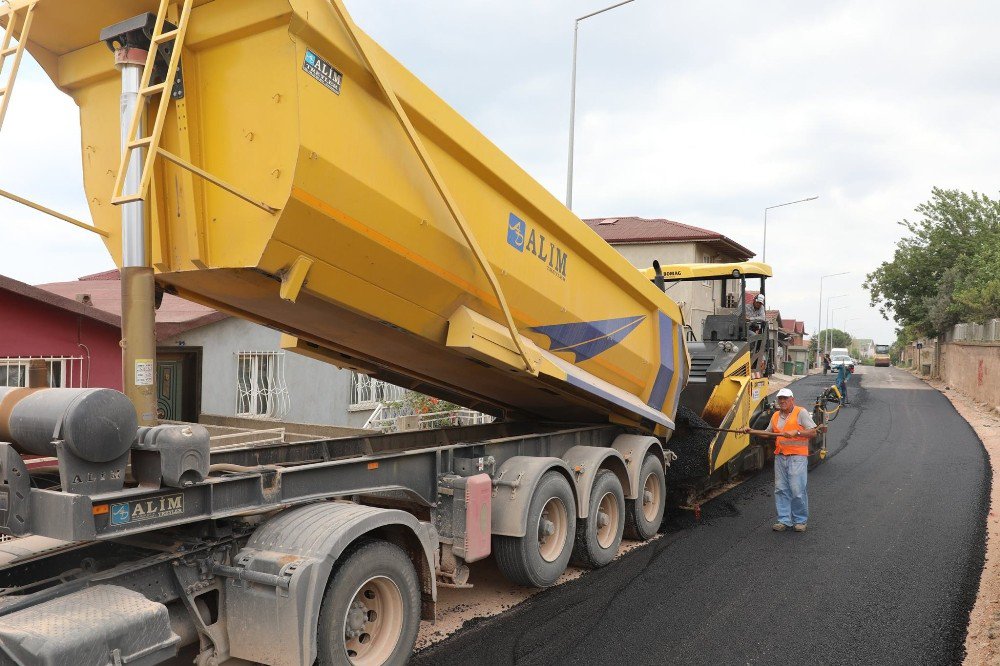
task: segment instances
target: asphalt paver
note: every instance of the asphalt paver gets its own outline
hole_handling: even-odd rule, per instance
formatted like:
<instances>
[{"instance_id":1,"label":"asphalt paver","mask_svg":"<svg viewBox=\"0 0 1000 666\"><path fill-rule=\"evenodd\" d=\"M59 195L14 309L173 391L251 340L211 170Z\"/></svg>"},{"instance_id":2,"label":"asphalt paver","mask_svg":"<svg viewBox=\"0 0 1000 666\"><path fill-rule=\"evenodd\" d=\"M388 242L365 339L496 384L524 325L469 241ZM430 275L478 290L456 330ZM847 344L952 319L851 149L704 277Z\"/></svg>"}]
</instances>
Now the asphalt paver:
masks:
<instances>
[{"instance_id":1,"label":"asphalt paver","mask_svg":"<svg viewBox=\"0 0 1000 666\"><path fill-rule=\"evenodd\" d=\"M699 521L690 512L672 512L665 521L661 538L584 577L542 593L501 616L473 622L452 637L414 656L413 664L731 664L941 664L961 662L967 623L983 565L991 473L981 441L941 394L899 369L866 367L849 381L850 401L830 426L828 459L809 475L809 524L806 533L774 532L773 480L769 469L704 506ZM806 406L832 382L832 376L813 375L792 384L798 403Z\"/></svg>"}]
</instances>

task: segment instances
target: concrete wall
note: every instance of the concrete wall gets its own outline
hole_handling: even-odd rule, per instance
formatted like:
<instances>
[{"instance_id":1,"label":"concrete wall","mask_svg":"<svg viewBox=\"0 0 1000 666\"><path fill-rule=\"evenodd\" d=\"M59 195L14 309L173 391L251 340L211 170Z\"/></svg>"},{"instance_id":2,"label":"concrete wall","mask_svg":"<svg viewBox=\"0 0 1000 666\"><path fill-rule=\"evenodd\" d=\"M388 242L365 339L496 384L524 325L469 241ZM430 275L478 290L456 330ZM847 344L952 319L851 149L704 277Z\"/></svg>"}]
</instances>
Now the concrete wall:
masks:
<instances>
[{"instance_id":1,"label":"concrete wall","mask_svg":"<svg viewBox=\"0 0 1000 666\"><path fill-rule=\"evenodd\" d=\"M192 330L158 343L162 346L202 347L202 381L201 412L233 417L236 411L238 377L238 352L255 352L279 351L280 332L235 318L230 318ZM286 384L289 390L290 410L283 420L289 422L361 427L370 412L349 413L350 389L350 372L288 351L284 357Z\"/></svg>"},{"instance_id":2,"label":"concrete wall","mask_svg":"<svg viewBox=\"0 0 1000 666\"><path fill-rule=\"evenodd\" d=\"M940 378L950 386L979 401L984 402L1000 411L1000 343L950 342L941 344L940 361Z\"/></svg>"},{"instance_id":3,"label":"concrete wall","mask_svg":"<svg viewBox=\"0 0 1000 666\"><path fill-rule=\"evenodd\" d=\"M901 350L900 361L902 366L906 367L926 376L938 376L936 365L936 339L922 339L919 343L923 345L921 349L917 349L916 343L912 343Z\"/></svg>"},{"instance_id":4,"label":"concrete wall","mask_svg":"<svg viewBox=\"0 0 1000 666\"><path fill-rule=\"evenodd\" d=\"M617 250L631 263L640 268L647 268L652 266L654 260L659 261L661 265L680 263L695 263L699 261L696 257L696 243L644 243L642 244L614 244L613 247Z\"/></svg>"}]
</instances>

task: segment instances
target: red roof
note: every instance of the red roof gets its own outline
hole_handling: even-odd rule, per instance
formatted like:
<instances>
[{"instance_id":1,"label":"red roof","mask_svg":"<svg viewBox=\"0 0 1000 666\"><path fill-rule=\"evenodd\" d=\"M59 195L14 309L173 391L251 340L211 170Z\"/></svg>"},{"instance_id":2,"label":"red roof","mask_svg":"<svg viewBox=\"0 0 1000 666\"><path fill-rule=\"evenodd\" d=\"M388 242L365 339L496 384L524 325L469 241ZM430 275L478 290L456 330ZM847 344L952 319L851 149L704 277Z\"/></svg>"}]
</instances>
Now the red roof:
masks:
<instances>
[{"instance_id":1,"label":"red roof","mask_svg":"<svg viewBox=\"0 0 1000 666\"><path fill-rule=\"evenodd\" d=\"M756 255L751 251L720 233L667 219L650 219L630 216L586 219L582 220L609 243L613 244L701 242L708 244L725 253L742 260L749 259Z\"/></svg>"},{"instance_id":2,"label":"red roof","mask_svg":"<svg viewBox=\"0 0 1000 666\"><path fill-rule=\"evenodd\" d=\"M120 271L117 269L112 269L110 270L88 275L78 278L79 281L110 280L120 280Z\"/></svg>"},{"instance_id":3,"label":"red roof","mask_svg":"<svg viewBox=\"0 0 1000 666\"><path fill-rule=\"evenodd\" d=\"M7 291L59 309L89 318L113 326L120 327L120 317L78 302L73 298L67 298L44 289L27 284L5 276L0 275L0 290Z\"/></svg>"},{"instance_id":4,"label":"red roof","mask_svg":"<svg viewBox=\"0 0 1000 666\"><path fill-rule=\"evenodd\" d=\"M86 294L90 299L91 307L97 310L115 317L117 325L120 325L121 308L121 286L119 270L114 270L83 277L75 281L39 285L38 288L74 301ZM163 340L188 330L218 321L228 316L213 309L169 294L164 294L162 302L155 315L157 338Z\"/></svg>"},{"instance_id":5,"label":"red roof","mask_svg":"<svg viewBox=\"0 0 1000 666\"><path fill-rule=\"evenodd\" d=\"M781 321L781 328L786 331L796 334L803 335L805 334L805 322L793 319L783 318Z\"/></svg>"}]
</instances>

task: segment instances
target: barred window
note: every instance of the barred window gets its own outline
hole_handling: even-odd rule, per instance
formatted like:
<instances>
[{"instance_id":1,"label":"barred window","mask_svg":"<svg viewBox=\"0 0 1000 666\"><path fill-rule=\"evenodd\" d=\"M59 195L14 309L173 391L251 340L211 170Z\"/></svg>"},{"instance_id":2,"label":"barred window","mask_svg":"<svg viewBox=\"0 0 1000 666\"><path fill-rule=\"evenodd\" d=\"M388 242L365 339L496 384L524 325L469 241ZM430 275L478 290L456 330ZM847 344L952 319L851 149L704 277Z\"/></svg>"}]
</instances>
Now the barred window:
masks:
<instances>
[{"instance_id":1,"label":"barred window","mask_svg":"<svg viewBox=\"0 0 1000 666\"><path fill-rule=\"evenodd\" d=\"M351 400L348 411L358 411L375 408L377 405L388 402L394 402L403 400L405 396L405 389L395 385L352 371L351 382Z\"/></svg>"},{"instance_id":2,"label":"barred window","mask_svg":"<svg viewBox=\"0 0 1000 666\"><path fill-rule=\"evenodd\" d=\"M45 361L48 368L47 386L65 388L81 388L87 386L83 357L63 357L0 357L0 387L23 387L27 385L29 364L33 360L41 359Z\"/></svg>"},{"instance_id":3,"label":"barred window","mask_svg":"<svg viewBox=\"0 0 1000 666\"><path fill-rule=\"evenodd\" d=\"M290 398L284 371L284 352L245 351L237 353L237 395L236 416L252 418L280 420L286 416L290 408Z\"/></svg>"}]
</instances>

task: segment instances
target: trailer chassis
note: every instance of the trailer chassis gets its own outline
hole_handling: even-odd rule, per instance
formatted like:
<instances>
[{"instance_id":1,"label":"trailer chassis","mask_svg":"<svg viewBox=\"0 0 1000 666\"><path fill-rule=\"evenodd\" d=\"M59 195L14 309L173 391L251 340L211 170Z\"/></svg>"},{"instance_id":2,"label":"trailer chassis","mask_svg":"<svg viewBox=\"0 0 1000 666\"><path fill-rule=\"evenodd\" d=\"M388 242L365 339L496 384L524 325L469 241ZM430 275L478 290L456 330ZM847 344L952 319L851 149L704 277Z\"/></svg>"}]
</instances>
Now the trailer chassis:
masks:
<instances>
[{"instance_id":1,"label":"trailer chassis","mask_svg":"<svg viewBox=\"0 0 1000 666\"><path fill-rule=\"evenodd\" d=\"M216 663L233 656L271 664L312 664L328 637L317 626L327 590L358 548L377 541L403 552L418 576L418 617L433 620L437 585L469 586L469 563L488 556L498 540L508 546L544 533L541 524L528 524L536 489L558 477L571 491L567 503L568 528L576 533L577 521L595 520L591 491L607 473L614 475L635 514L642 511L644 497L665 503L665 493L650 493L651 470L669 464L671 455L656 438L632 433L620 426L504 422L439 430L215 449L211 455L211 477L177 487L128 486L121 491L90 495L34 488L17 452L0 442L0 485L9 500L0 517L7 531L16 511L30 533L77 543L68 554L0 568L0 643L14 663L24 663L25 654L39 663L67 664L97 636L120 652L107 663L160 663L184 644L198 641L201 663ZM47 626L80 617L80 609L92 609L101 625L84 622L74 632L54 631L42 654L10 639L43 619Z\"/></svg>"}]
</instances>

